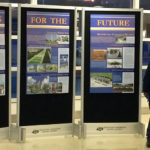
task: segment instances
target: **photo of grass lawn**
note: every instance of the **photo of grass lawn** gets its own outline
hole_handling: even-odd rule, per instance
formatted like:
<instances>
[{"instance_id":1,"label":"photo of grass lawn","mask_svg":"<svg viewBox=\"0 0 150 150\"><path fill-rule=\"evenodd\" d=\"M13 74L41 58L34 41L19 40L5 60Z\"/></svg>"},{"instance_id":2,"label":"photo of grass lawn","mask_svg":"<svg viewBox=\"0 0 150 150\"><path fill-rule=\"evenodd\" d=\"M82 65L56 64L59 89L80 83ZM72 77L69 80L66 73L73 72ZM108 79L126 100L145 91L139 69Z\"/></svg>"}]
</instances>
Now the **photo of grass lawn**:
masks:
<instances>
[{"instance_id":1,"label":"photo of grass lawn","mask_svg":"<svg viewBox=\"0 0 150 150\"><path fill-rule=\"evenodd\" d=\"M46 72L57 72L58 68L57 64L47 64L46 67Z\"/></svg>"},{"instance_id":2,"label":"photo of grass lawn","mask_svg":"<svg viewBox=\"0 0 150 150\"><path fill-rule=\"evenodd\" d=\"M40 64L47 63L51 63L51 48L29 48L28 51L28 64Z\"/></svg>"}]
</instances>

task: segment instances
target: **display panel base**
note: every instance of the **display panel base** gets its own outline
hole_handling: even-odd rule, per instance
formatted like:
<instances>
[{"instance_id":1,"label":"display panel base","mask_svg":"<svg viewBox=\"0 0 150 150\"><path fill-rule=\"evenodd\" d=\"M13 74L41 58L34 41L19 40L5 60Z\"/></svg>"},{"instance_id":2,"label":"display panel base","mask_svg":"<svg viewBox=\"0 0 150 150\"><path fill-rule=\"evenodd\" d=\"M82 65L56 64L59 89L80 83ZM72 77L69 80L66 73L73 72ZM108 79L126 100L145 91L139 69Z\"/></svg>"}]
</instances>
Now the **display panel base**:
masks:
<instances>
[{"instance_id":1,"label":"display panel base","mask_svg":"<svg viewBox=\"0 0 150 150\"><path fill-rule=\"evenodd\" d=\"M72 135L72 129L73 125L71 124L56 124L52 125L45 125L29 126L23 126L21 127L26 129L26 138L36 138L40 137L53 136L67 136Z\"/></svg>"},{"instance_id":2,"label":"display panel base","mask_svg":"<svg viewBox=\"0 0 150 150\"><path fill-rule=\"evenodd\" d=\"M0 140L8 139L8 134L9 130L8 127L6 128L0 128Z\"/></svg>"},{"instance_id":3,"label":"display panel base","mask_svg":"<svg viewBox=\"0 0 150 150\"><path fill-rule=\"evenodd\" d=\"M143 124L139 122L135 123L86 123L84 126L84 137L93 136L97 136L113 134L141 134L143 137L145 134L145 128L144 124Z\"/></svg>"}]
</instances>

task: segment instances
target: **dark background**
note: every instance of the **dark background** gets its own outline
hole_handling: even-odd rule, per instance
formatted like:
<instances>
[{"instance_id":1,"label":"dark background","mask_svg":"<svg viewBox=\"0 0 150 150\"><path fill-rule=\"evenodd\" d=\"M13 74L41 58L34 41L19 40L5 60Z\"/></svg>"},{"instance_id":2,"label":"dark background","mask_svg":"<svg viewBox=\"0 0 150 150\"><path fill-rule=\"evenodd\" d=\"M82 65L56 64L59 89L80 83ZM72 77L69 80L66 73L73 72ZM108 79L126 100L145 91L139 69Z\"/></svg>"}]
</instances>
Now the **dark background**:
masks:
<instances>
[{"instance_id":1,"label":"dark background","mask_svg":"<svg viewBox=\"0 0 150 150\"><path fill-rule=\"evenodd\" d=\"M21 61L21 65L20 92L20 125L22 126L35 125L50 124L71 123L72 123L72 108L73 88L73 51L74 31L74 11L72 10L60 10L32 8L22 8L21 11ZM27 42L26 35L26 24L27 24L26 20L27 16L26 17L27 11L52 12L69 12L70 14L70 49L69 54L70 52L69 59L70 57L69 64L70 64L69 69L70 74L69 79L69 93L63 94L44 94L30 95L26 95L26 59L27 53L26 40Z\"/></svg>"},{"instance_id":2,"label":"dark background","mask_svg":"<svg viewBox=\"0 0 150 150\"><path fill-rule=\"evenodd\" d=\"M0 7L0 10L5 10L5 70L6 68L5 76L6 74L5 79L5 94L4 96L0 96L0 127L8 127L9 113L8 115L9 109L9 8L7 7Z\"/></svg>"},{"instance_id":3,"label":"dark background","mask_svg":"<svg viewBox=\"0 0 150 150\"><path fill-rule=\"evenodd\" d=\"M86 123L109 122L138 122L139 104L139 71L140 45L140 13L138 12L92 12L87 11L85 15L85 22L86 26L85 31L85 57L84 64L85 67L84 72L84 121ZM136 40L135 47L135 71L134 69L135 77L135 86L134 84L135 89L135 93L91 93L89 92L90 88L90 14L123 14L127 15L127 14L131 15L135 15L136 19L135 22L135 42Z\"/></svg>"}]
</instances>

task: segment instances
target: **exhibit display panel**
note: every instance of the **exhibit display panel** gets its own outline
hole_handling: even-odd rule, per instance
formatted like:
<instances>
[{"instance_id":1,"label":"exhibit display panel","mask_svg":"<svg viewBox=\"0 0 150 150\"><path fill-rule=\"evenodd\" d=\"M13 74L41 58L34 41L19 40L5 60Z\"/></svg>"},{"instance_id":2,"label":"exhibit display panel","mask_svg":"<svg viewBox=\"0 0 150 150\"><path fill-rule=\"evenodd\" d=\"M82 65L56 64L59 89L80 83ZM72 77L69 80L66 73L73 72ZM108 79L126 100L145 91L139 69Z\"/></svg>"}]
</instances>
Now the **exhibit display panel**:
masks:
<instances>
[{"instance_id":1,"label":"exhibit display panel","mask_svg":"<svg viewBox=\"0 0 150 150\"><path fill-rule=\"evenodd\" d=\"M18 12L19 16L18 22L20 22L19 27L18 33L20 33L20 39L18 46L18 53L20 56L20 66L18 76L18 86L19 108L18 113L19 111L19 126L30 126L29 131L31 135L35 135L34 130L38 130L38 133L45 134L62 134L62 129L60 125L62 124L67 131L67 127L71 134L71 127L73 119L73 103L74 99L73 95L74 67L74 19L75 13L74 8L57 7L39 6L41 5L35 7L31 5L21 5ZM35 129L34 125L45 125L46 130L41 127ZM54 129L46 125L53 125L55 124Z\"/></svg>"},{"instance_id":2,"label":"exhibit display panel","mask_svg":"<svg viewBox=\"0 0 150 150\"><path fill-rule=\"evenodd\" d=\"M84 80L82 80L82 91L83 109L84 107L83 116L83 122L89 124L87 123L91 124L85 128L86 132L92 133L92 128L94 133L98 132L102 133L118 131L123 132L128 132L135 129L136 125L139 121L139 109L141 84L140 80L141 74L140 70L141 66L141 47L142 47L140 34L141 32L141 14L142 14L140 10L124 10L110 9L92 10L85 9L85 12L83 12L83 21L86 26L82 29L86 32L83 36L84 40L84 45L81 47L84 49L82 67L84 66L84 70L82 73ZM98 123L94 128L94 124ZM111 123L116 123L114 125Z\"/></svg>"},{"instance_id":3,"label":"exhibit display panel","mask_svg":"<svg viewBox=\"0 0 150 150\"><path fill-rule=\"evenodd\" d=\"M11 96L11 86L10 88L11 83L9 82L10 80L10 76L11 56L9 55L10 53L10 38L9 34L10 30L10 5L2 5L4 4L0 5L0 139L3 138L8 138L8 134L9 118L9 100Z\"/></svg>"}]
</instances>

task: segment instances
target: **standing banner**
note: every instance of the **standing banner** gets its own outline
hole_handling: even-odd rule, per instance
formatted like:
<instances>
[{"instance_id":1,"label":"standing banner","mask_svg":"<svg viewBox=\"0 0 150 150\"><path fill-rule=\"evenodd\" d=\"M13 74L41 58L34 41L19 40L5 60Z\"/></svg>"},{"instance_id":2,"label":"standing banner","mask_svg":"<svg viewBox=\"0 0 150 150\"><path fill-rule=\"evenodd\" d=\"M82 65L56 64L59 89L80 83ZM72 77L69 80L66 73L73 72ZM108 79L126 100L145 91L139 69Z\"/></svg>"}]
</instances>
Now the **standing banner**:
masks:
<instances>
[{"instance_id":1,"label":"standing banner","mask_svg":"<svg viewBox=\"0 0 150 150\"><path fill-rule=\"evenodd\" d=\"M10 87L11 89L10 82L10 74L11 60L11 56L9 56L10 52L10 39L9 32L11 32L10 29L10 5L2 5L4 4L0 5L0 139L8 138L8 134L9 118L9 100L11 96L11 94Z\"/></svg>"},{"instance_id":2,"label":"standing banner","mask_svg":"<svg viewBox=\"0 0 150 150\"><path fill-rule=\"evenodd\" d=\"M20 27L19 31L20 33L20 46L18 50L20 51L20 69L18 81L19 85L18 87L19 101L19 126L31 126L27 128L27 134L35 136L43 134L51 135L71 134L72 130L73 96L73 81L74 47L74 8L65 9L64 7L32 6L26 5L22 5L19 9L20 21L19 19ZM44 125L42 127L36 125Z\"/></svg>"},{"instance_id":3,"label":"standing banner","mask_svg":"<svg viewBox=\"0 0 150 150\"><path fill-rule=\"evenodd\" d=\"M85 10L85 25L84 58L84 78L84 82L83 89L82 93L84 93L84 113L83 120L86 126L85 131L87 134L92 132L96 134L105 133L116 133L120 132L125 133L129 133L136 132L137 123L139 122L139 108L141 84L140 80L141 74L140 70L141 66L141 38L140 30L141 32L141 11L139 10L105 10L99 11Z\"/></svg>"}]
</instances>

